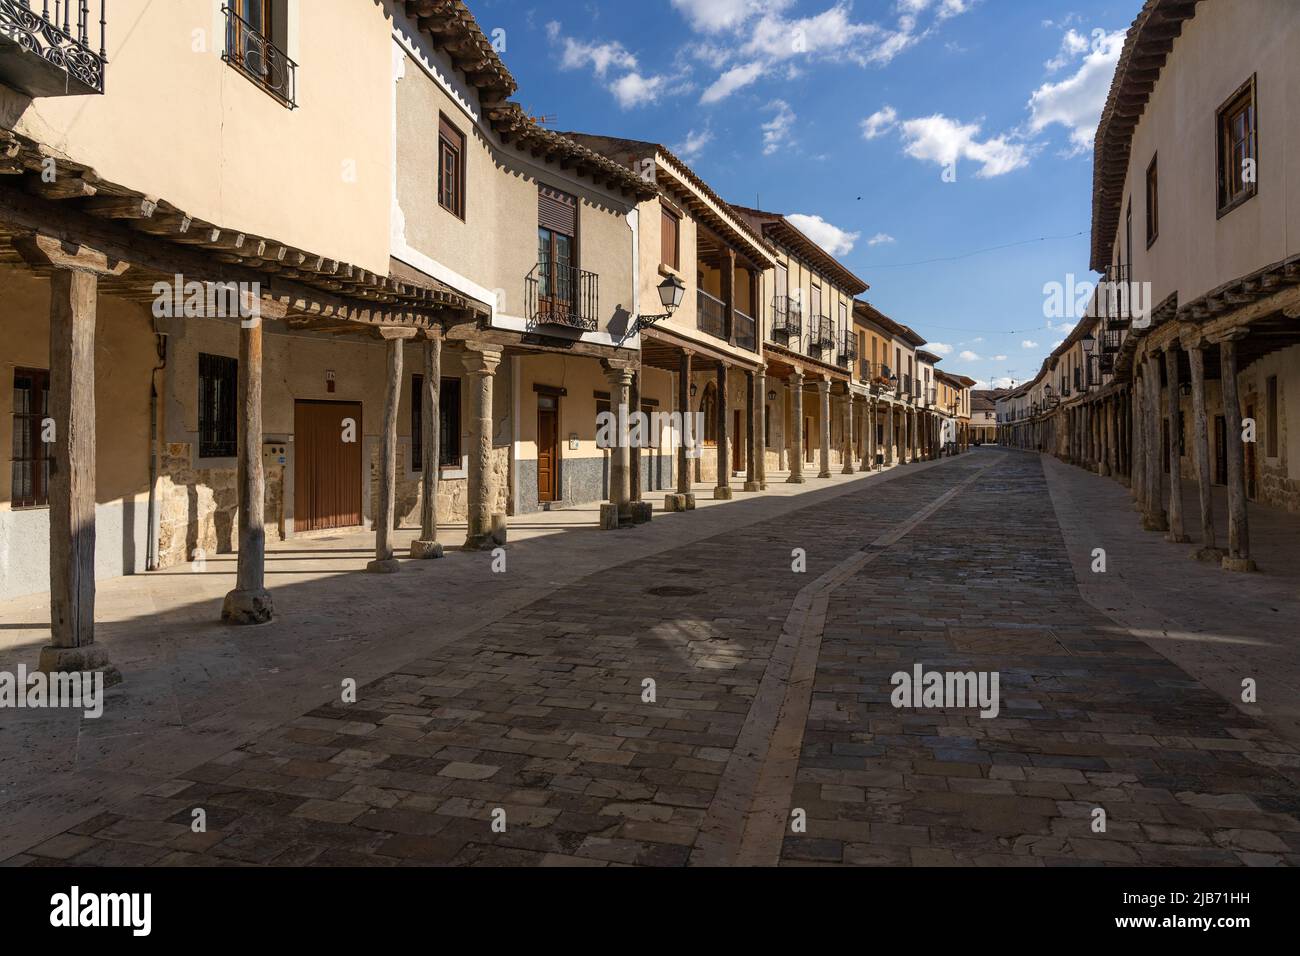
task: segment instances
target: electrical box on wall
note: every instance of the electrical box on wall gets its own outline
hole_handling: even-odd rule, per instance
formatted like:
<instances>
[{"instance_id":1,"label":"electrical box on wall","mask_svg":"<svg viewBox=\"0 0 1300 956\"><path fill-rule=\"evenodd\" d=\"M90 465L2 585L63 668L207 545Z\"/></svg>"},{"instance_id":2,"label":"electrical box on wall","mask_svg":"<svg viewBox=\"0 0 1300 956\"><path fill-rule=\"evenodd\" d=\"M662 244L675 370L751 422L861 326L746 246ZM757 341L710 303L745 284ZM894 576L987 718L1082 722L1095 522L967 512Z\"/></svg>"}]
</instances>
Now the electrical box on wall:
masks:
<instances>
[{"instance_id":1,"label":"electrical box on wall","mask_svg":"<svg viewBox=\"0 0 1300 956\"><path fill-rule=\"evenodd\" d=\"M278 466L282 467L287 465L287 445L282 442L268 442L263 444L263 463L264 467Z\"/></svg>"}]
</instances>

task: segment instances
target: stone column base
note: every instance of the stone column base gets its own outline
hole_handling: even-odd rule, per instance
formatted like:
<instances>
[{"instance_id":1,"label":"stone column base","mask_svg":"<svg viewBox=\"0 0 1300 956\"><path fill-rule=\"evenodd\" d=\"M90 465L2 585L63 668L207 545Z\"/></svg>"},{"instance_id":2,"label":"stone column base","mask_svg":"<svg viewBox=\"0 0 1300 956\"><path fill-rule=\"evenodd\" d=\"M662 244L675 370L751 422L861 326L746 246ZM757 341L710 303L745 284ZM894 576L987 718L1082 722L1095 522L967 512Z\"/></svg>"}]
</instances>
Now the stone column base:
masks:
<instances>
[{"instance_id":1,"label":"stone column base","mask_svg":"<svg viewBox=\"0 0 1300 956\"><path fill-rule=\"evenodd\" d=\"M832 477L832 473L828 470L819 472L818 477L819 478L823 479Z\"/></svg>"},{"instance_id":2,"label":"stone column base","mask_svg":"<svg viewBox=\"0 0 1300 956\"><path fill-rule=\"evenodd\" d=\"M801 484L806 483L805 477L801 475L791 475L786 479L786 483Z\"/></svg>"},{"instance_id":3,"label":"stone column base","mask_svg":"<svg viewBox=\"0 0 1300 956\"><path fill-rule=\"evenodd\" d=\"M851 474L855 474L857 470L851 462L846 462L842 469L841 473L846 475Z\"/></svg>"},{"instance_id":4,"label":"stone column base","mask_svg":"<svg viewBox=\"0 0 1300 956\"><path fill-rule=\"evenodd\" d=\"M665 495L664 504L664 510L667 512L683 512L687 510L686 500L687 495L679 493Z\"/></svg>"},{"instance_id":5,"label":"stone column base","mask_svg":"<svg viewBox=\"0 0 1300 956\"><path fill-rule=\"evenodd\" d=\"M1225 570L1234 572L1249 573L1257 572L1258 568L1254 561L1248 558L1234 558L1226 556L1222 558L1221 566Z\"/></svg>"},{"instance_id":6,"label":"stone column base","mask_svg":"<svg viewBox=\"0 0 1300 956\"><path fill-rule=\"evenodd\" d=\"M641 524L651 522L653 514L653 507L650 502L640 501L632 502L631 519L634 524Z\"/></svg>"},{"instance_id":7,"label":"stone column base","mask_svg":"<svg viewBox=\"0 0 1300 956\"><path fill-rule=\"evenodd\" d=\"M1149 514L1144 514L1142 520L1142 527L1145 531L1154 532L1167 533L1169 529L1167 519L1164 514L1153 515Z\"/></svg>"},{"instance_id":8,"label":"stone column base","mask_svg":"<svg viewBox=\"0 0 1300 956\"><path fill-rule=\"evenodd\" d=\"M721 485L714 488L714 500L731 500L733 497L733 492L731 487L726 485Z\"/></svg>"},{"instance_id":9,"label":"stone column base","mask_svg":"<svg viewBox=\"0 0 1300 956\"><path fill-rule=\"evenodd\" d=\"M122 681L122 675L115 666L111 664L106 651L97 645L92 644L86 646L70 648L51 646L42 647L39 659L38 669L45 674L99 672L103 674L104 686L112 686Z\"/></svg>"},{"instance_id":10,"label":"stone column base","mask_svg":"<svg viewBox=\"0 0 1300 956\"><path fill-rule=\"evenodd\" d=\"M762 490L761 483L756 481L752 482L746 482L743 487L743 491L749 493L758 492Z\"/></svg>"},{"instance_id":11,"label":"stone column base","mask_svg":"<svg viewBox=\"0 0 1300 956\"><path fill-rule=\"evenodd\" d=\"M379 559L370 561L366 567L366 571L370 573L390 574L397 573L401 570L401 564L399 560L395 558Z\"/></svg>"},{"instance_id":12,"label":"stone column base","mask_svg":"<svg viewBox=\"0 0 1300 956\"><path fill-rule=\"evenodd\" d=\"M228 593L224 600L222 612L222 621L227 624L240 626L264 624L272 620L274 616L272 597L267 590L258 590L244 591L236 589Z\"/></svg>"},{"instance_id":13,"label":"stone column base","mask_svg":"<svg viewBox=\"0 0 1300 956\"><path fill-rule=\"evenodd\" d=\"M599 526L601 530L616 530L620 528L620 523L618 505L611 503L601 503L599 510Z\"/></svg>"},{"instance_id":14,"label":"stone column base","mask_svg":"<svg viewBox=\"0 0 1300 956\"><path fill-rule=\"evenodd\" d=\"M1176 535L1170 533L1166 535L1166 540L1175 544L1184 544L1191 543L1191 539L1187 534Z\"/></svg>"},{"instance_id":15,"label":"stone column base","mask_svg":"<svg viewBox=\"0 0 1300 956\"><path fill-rule=\"evenodd\" d=\"M1222 549L1218 548L1202 548L1192 552L1192 557L1197 560L1211 563L1220 564L1226 556L1226 552Z\"/></svg>"},{"instance_id":16,"label":"stone column base","mask_svg":"<svg viewBox=\"0 0 1300 956\"><path fill-rule=\"evenodd\" d=\"M414 559L435 559L442 558L444 554L442 545L435 541L416 540L412 542L410 550L410 557Z\"/></svg>"},{"instance_id":17,"label":"stone column base","mask_svg":"<svg viewBox=\"0 0 1300 956\"><path fill-rule=\"evenodd\" d=\"M506 515L497 514L493 516L491 531L468 535L464 546L464 550L490 551L498 547L504 547L507 542L507 529L505 521Z\"/></svg>"}]
</instances>

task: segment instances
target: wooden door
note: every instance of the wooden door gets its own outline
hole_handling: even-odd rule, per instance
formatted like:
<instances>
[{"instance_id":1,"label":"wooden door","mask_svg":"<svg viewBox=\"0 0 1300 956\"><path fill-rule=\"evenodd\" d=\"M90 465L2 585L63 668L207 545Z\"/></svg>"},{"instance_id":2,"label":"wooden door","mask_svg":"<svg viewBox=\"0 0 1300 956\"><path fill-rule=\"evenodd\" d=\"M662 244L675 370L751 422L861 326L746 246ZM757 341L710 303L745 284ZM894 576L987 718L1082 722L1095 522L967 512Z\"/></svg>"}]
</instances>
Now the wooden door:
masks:
<instances>
[{"instance_id":1,"label":"wooden door","mask_svg":"<svg viewBox=\"0 0 1300 956\"><path fill-rule=\"evenodd\" d=\"M747 439L743 430L742 415L741 410L734 410L732 442L732 469L735 474L745 470L745 446Z\"/></svg>"},{"instance_id":2,"label":"wooden door","mask_svg":"<svg viewBox=\"0 0 1300 956\"><path fill-rule=\"evenodd\" d=\"M1227 441L1226 418L1221 415L1215 417L1215 483L1223 485L1227 483Z\"/></svg>"},{"instance_id":3,"label":"wooden door","mask_svg":"<svg viewBox=\"0 0 1300 956\"><path fill-rule=\"evenodd\" d=\"M297 532L356 527L362 525L362 465L363 433L362 407L360 403L299 401L295 405L295 481L294 527Z\"/></svg>"},{"instance_id":4,"label":"wooden door","mask_svg":"<svg viewBox=\"0 0 1300 956\"><path fill-rule=\"evenodd\" d=\"M559 431L558 410L555 399L547 396L539 396L537 441L538 455L537 466L538 502L552 502L560 500L558 482L559 460Z\"/></svg>"}]
</instances>

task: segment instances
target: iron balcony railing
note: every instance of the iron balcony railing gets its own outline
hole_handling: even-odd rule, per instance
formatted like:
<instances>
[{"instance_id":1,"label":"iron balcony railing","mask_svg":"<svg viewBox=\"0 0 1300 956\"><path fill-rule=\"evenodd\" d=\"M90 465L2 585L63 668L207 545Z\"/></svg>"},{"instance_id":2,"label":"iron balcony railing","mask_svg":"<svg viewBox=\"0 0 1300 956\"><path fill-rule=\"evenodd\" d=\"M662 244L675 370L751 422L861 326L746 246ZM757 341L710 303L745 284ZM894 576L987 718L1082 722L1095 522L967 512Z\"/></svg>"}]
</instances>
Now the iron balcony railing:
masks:
<instances>
[{"instance_id":1,"label":"iron balcony railing","mask_svg":"<svg viewBox=\"0 0 1300 956\"><path fill-rule=\"evenodd\" d=\"M809 346L821 351L834 349L836 336L833 321L829 316L812 316L809 321L809 329L810 333Z\"/></svg>"},{"instance_id":2,"label":"iron balcony railing","mask_svg":"<svg viewBox=\"0 0 1300 956\"><path fill-rule=\"evenodd\" d=\"M937 401L937 386L930 385L925 392L925 403L927 407L933 407Z\"/></svg>"},{"instance_id":3,"label":"iron balcony railing","mask_svg":"<svg viewBox=\"0 0 1300 956\"><path fill-rule=\"evenodd\" d=\"M1096 291L1097 307L1100 317L1104 319L1108 329L1125 329L1130 326L1133 316L1132 302L1133 290L1131 279L1130 268L1122 263L1108 267Z\"/></svg>"},{"instance_id":4,"label":"iron balcony railing","mask_svg":"<svg viewBox=\"0 0 1300 956\"><path fill-rule=\"evenodd\" d=\"M778 296L773 298L773 317L771 331L774 336L779 335L788 339L798 339L802 333L802 307L799 301L787 296Z\"/></svg>"},{"instance_id":5,"label":"iron balcony railing","mask_svg":"<svg viewBox=\"0 0 1300 956\"><path fill-rule=\"evenodd\" d=\"M539 263L527 276L525 282L526 313L530 326L555 325L586 331L598 330L599 302L599 276L572 266L559 266L552 263Z\"/></svg>"},{"instance_id":6,"label":"iron balcony railing","mask_svg":"<svg viewBox=\"0 0 1300 956\"><path fill-rule=\"evenodd\" d=\"M99 2L99 50L95 52L92 45L92 14L89 0L0 0L0 81L32 97L97 94L103 94L106 58L106 35L105 0Z\"/></svg>"},{"instance_id":7,"label":"iron balcony railing","mask_svg":"<svg viewBox=\"0 0 1300 956\"><path fill-rule=\"evenodd\" d=\"M1101 331L1101 337L1100 342L1102 355L1118 353L1120 350L1122 342L1122 331L1119 329L1106 329Z\"/></svg>"},{"instance_id":8,"label":"iron balcony railing","mask_svg":"<svg viewBox=\"0 0 1300 956\"><path fill-rule=\"evenodd\" d=\"M697 328L701 331L720 339L727 339L726 318L726 307L725 303L701 289L697 291Z\"/></svg>"},{"instance_id":9,"label":"iron balcony railing","mask_svg":"<svg viewBox=\"0 0 1300 956\"><path fill-rule=\"evenodd\" d=\"M902 383L901 394L907 401L911 401L913 394L912 376L909 374L902 375Z\"/></svg>"},{"instance_id":10,"label":"iron balcony railing","mask_svg":"<svg viewBox=\"0 0 1300 956\"><path fill-rule=\"evenodd\" d=\"M296 76L297 64L252 25L228 6L223 8L226 18L226 45L221 58L290 109L296 108Z\"/></svg>"},{"instance_id":11,"label":"iron balcony railing","mask_svg":"<svg viewBox=\"0 0 1300 956\"><path fill-rule=\"evenodd\" d=\"M754 319L739 310L734 310L734 324L735 344L739 347L751 351L757 351L757 326Z\"/></svg>"},{"instance_id":12,"label":"iron balcony railing","mask_svg":"<svg viewBox=\"0 0 1300 956\"><path fill-rule=\"evenodd\" d=\"M845 331L842 335L838 358L839 364L850 367L857 358L857 338L851 331Z\"/></svg>"}]
</instances>

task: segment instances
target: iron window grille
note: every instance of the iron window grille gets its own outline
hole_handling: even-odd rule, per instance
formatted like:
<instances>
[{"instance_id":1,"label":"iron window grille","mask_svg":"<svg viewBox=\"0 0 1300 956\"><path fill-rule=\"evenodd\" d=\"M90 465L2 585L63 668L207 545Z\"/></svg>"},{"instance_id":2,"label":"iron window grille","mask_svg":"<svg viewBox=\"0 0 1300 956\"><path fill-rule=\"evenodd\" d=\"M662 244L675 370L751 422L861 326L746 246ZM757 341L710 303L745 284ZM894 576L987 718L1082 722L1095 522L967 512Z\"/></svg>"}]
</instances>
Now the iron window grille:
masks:
<instances>
[{"instance_id":1,"label":"iron window grille","mask_svg":"<svg viewBox=\"0 0 1300 956\"><path fill-rule=\"evenodd\" d=\"M262 24L251 23L230 6L222 7L226 17L226 44L221 58L291 110L296 108L296 65L269 37L271 30L272 0L262 0L256 4L248 3L245 9L251 12L256 11L262 13Z\"/></svg>"},{"instance_id":2,"label":"iron window grille","mask_svg":"<svg viewBox=\"0 0 1300 956\"><path fill-rule=\"evenodd\" d=\"M199 458L231 458L237 456L238 425L237 404L238 376L238 359L201 353L199 359Z\"/></svg>"}]
</instances>

